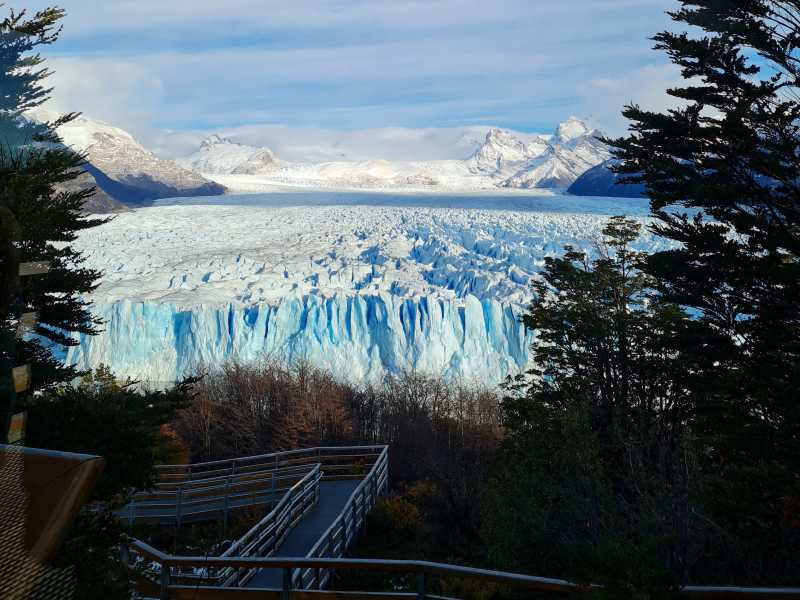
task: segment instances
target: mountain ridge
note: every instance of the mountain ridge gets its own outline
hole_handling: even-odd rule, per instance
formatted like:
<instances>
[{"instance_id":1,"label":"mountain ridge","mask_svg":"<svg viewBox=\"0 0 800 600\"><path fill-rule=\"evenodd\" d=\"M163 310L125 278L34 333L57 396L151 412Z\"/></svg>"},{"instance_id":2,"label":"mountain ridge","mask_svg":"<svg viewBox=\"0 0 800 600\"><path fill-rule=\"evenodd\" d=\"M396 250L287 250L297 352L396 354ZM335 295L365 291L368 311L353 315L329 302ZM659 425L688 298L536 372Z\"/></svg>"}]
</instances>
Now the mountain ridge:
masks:
<instances>
[{"instance_id":1,"label":"mountain ridge","mask_svg":"<svg viewBox=\"0 0 800 600\"><path fill-rule=\"evenodd\" d=\"M204 140L196 152L179 160L180 164L197 171L234 189L240 186L249 188L260 179L262 184L305 186L376 188L473 189L516 188L568 188L583 172L610 158L609 149L597 138L602 134L577 117L572 116L558 126L552 135L526 135L526 140L514 132L499 128L491 128L471 155L461 160L396 161L383 160L308 162L291 162L280 159L268 148L243 144L215 133Z\"/></svg>"},{"instance_id":2,"label":"mountain ridge","mask_svg":"<svg viewBox=\"0 0 800 600\"><path fill-rule=\"evenodd\" d=\"M59 127L57 132L63 143L86 157L85 169L101 193L90 199L84 209L96 212L111 212L129 206L146 205L155 200L167 197L217 195L225 193L225 187L181 166L172 160L159 158L142 146L129 132L104 122L81 115L74 120ZM26 117L39 122L53 122L61 115L56 112L40 108L28 112Z\"/></svg>"}]
</instances>

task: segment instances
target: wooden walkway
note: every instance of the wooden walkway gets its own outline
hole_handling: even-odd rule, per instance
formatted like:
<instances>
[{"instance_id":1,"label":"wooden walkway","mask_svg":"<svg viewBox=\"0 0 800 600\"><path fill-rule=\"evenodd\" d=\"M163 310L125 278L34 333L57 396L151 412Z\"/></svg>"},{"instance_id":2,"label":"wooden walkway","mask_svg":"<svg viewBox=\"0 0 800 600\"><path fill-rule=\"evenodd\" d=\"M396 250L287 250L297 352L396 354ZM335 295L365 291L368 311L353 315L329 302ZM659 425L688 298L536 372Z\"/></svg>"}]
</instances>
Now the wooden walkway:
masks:
<instances>
[{"instance_id":1,"label":"wooden walkway","mask_svg":"<svg viewBox=\"0 0 800 600\"><path fill-rule=\"evenodd\" d=\"M427 591L430 577L447 577L536 592L557 592L574 595L601 591L603 586L536 576L413 560L351 559L343 557L363 528L369 511L388 486L388 446L316 448L241 459L185 466L165 467L163 478L165 491L171 485L185 485L201 472L202 489L209 491L208 479L228 474L245 473L244 479L264 482L265 466L275 471L305 465L306 474L292 485L269 513L220 556L172 556L137 540L124 547L124 562L131 566L148 566L143 574L140 569L135 571L140 594L165 600L223 600L242 599L285 600L289 598L326 598L330 600L409 600L413 598L432 600L448 600ZM336 569L366 572L394 572L417 578L416 592L335 591L326 589ZM676 591L679 597L702 600L800 600L800 588L751 588L716 586L685 586Z\"/></svg>"},{"instance_id":2,"label":"wooden walkway","mask_svg":"<svg viewBox=\"0 0 800 600\"><path fill-rule=\"evenodd\" d=\"M367 514L388 487L388 447L384 446L314 448L188 465L166 465L161 467L155 489L135 494L133 501L117 514L124 522L179 523L187 521L226 518L231 510L256 504L268 504L272 507L267 514L229 547L219 558L253 559L291 557L314 557L337 558L343 556L365 524ZM325 589L332 575L331 569L284 569L233 567L200 571L162 564L160 569L142 580L142 585L160 585L162 598L169 596L168 590L192 589L194 594L220 592L222 588L281 589L289 577L293 589ZM165 556L141 542L134 542L131 547L135 553Z\"/></svg>"},{"instance_id":3,"label":"wooden walkway","mask_svg":"<svg viewBox=\"0 0 800 600\"><path fill-rule=\"evenodd\" d=\"M318 502L300 521L291 531L277 550L270 556L277 557L302 557L307 556L314 546L342 511L348 500L359 484L360 480L330 481L323 480L320 485L320 498ZM260 569L245 586L252 588L280 588L282 584L282 569Z\"/></svg>"}]
</instances>

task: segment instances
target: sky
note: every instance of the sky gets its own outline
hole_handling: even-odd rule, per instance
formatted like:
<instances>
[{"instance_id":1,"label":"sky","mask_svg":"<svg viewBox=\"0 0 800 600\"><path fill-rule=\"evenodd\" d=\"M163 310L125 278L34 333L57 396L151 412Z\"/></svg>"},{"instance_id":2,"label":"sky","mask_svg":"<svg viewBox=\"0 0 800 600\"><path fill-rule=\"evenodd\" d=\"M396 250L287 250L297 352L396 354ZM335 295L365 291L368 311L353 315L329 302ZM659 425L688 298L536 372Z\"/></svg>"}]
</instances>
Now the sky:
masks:
<instances>
[{"instance_id":1,"label":"sky","mask_svg":"<svg viewBox=\"0 0 800 600\"><path fill-rule=\"evenodd\" d=\"M208 133L221 132L240 141L269 146L285 158L323 157L408 159L463 158L467 141L494 126L525 132L550 133L559 122L574 114L611 133L624 132L622 105L633 101L658 110L672 104L663 91L678 80L678 73L647 38L672 25L665 12L678 4L673 0L5 0L7 8L35 10L56 2L68 12L60 40L43 52L55 73L50 82L54 89L50 109L80 111L128 130L161 156L189 154Z\"/></svg>"}]
</instances>

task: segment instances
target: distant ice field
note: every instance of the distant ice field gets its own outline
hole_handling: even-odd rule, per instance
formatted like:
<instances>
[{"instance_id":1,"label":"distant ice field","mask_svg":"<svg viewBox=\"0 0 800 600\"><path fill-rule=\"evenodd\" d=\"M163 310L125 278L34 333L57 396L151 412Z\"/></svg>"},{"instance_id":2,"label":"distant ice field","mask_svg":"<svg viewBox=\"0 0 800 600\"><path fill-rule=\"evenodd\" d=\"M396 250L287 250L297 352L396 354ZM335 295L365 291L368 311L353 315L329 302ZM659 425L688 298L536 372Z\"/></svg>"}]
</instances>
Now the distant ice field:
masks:
<instances>
[{"instance_id":1,"label":"distant ice field","mask_svg":"<svg viewBox=\"0 0 800 600\"><path fill-rule=\"evenodd\" d=\"M411 193L327 191L293 191L277 187L275 193L243 194L203 197L177 198L157 200L155 206L186 206L209 205L279 207L302 206L360 206L410 208L433 208L459 210L501 210L517 212L567 213L607 215L623 214L645 217L649 212L647 199L593 197L565 195L547 190L504 190L454 194L450 193Z\"/></svg>"},{"instance_id":2,"label":"distant ice field","mask_svg":"<svg viewBox=\"0 0 800 600\"><path fill-rule=\"evenodd\" d=\"M65 359L85 367L108 364L120 375L163 382L233 359L252 360L268 355L288 360L306 359L351 380L376 380L388 373L415 370L496 382L525 368L532 336L518 320L530 298L530 282L543 267L545 257L561 254L566 244L590 249L610 215L625 214L646 221L649 208L645 200L561 196L553 193L428 195L379 193L285 192L268 194L171 199L118 216L108 224L84 232L76 242L90 266L104 270L103 280L92 297L96 313L106 321L104 334L95 338L80 338L80 346L67 352ZM664 246L664 241L645 232L637 245L653 251Z\"/></svg>"}]
</instances>

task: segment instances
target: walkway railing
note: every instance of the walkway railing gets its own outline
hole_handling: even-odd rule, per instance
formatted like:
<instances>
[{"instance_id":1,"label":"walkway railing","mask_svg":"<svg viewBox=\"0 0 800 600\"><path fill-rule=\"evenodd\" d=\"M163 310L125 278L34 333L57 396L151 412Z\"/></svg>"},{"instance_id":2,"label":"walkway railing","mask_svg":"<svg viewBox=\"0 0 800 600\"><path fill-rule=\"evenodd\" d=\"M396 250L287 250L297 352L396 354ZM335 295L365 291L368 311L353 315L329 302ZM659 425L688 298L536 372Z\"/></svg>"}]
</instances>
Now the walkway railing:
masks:
<instances>
[{"instance_id":1,"label":"walkway railing","mask_svg":"<svg viewBox=\"0 0 800 600\"><path fill-rule=\"evenodd\" d=\"M359 446L355 447L321 447L272 453L247 457L182 465L161 465L156 467L158 472L153 491L135 493L131 502L117 514L128 523L141 521L179 524L187 520L209 519L221 515L226 519L229 511L239 507L273 503L306 475L315 465L319 464L325 480L360 479L366 476L381 453L383 446Z\"/></svg>"},{"instance_id":2,"label":"walkway railing","mask_svg":"<svg viewBox=\"0 0 800 600\"><path fill-rule=\"evenodd\" d=\"M230 471L225 475L205 477L205 473L176 482L158 482L154 491L134 493L130 503L119 512L119 516L129 523L138 522L180 523L184 521L214 518L221 515L226 520L231 509L273 503L307 475L315 465L309 464L243 472Z\"/></svg>"},{"instance_id":3,"label":"walkway railing","mask_svg":"<svg viewBox=\"0 0 800 600\"><path fill-rule=\"evenodd\" d=\"M162 494L185 494L188 489L204 490L219 489L219 480L231 478L234 471L245 481L264 481L263 474L271 472L277 481L290 479L276 474L287 473L296 476L305 471L304 475L288 488L275 486L274 491L285 491L281 499L270 512L223 553L219 558L261 558L273 555L293 528L319 500L321 480L362 479L342 509L309 552L308 556L341 557L365 523L366 515L388 486L388 446L364 446L360 447L322 447L222 461L189 465L162 466L156 492L141 494L139 508L152 506L151 496ZM190 565L168 564L155 560L157 566L150 572L171 585L181 585L185 587L231 587L244 585L258 572L258 568L249 569L226 566L221 569L208 568L197 570ZM327 584L332 573L328 570L299 569L290 573L293 585L300 589L322 588ZM129 548L143 559L152 560L148 545L135 540ZM230 503L230 496L224 496L226 511ZM204 496L206 502L211 497L217 505L221 498ZM273 467L270 471L262 470L266 466ZM146 578L142 583L147 588L148 582ZM226 493L234 488L227 486Z\"/></svg>"},{"instance_id":4,"label":"walkway railing","mask_svg":"<svg viewBox=\"0 0 800 600\"><path fill-rule=\"evenodd\" d=\"M388 490L388 446L384 446L380 454L367 475L352 494L341 511L308 554L307 558L338 558L343 556L352 543L356 535L365 524L366 515L376 503L379 496ZM294 570L291 574L291 586L296 589L322 589L326 587L332 574L330 569L307 568Z\"/></svg>"},{"instance_id":5,"label":"walkway railing","mask_svg":"<svg viewBox=\"0 0 800 600\"><path fill-rule=\"evenodd\" d=\"M303 517L319 501L319 485L321 478L320 466L316 463L302 480L294 484L271 511L224 552L220 557L269 557L279 548L286 536ZM240 586L246 584L256 571L227 567L221 570L207 569L202 574L174 568L169 576L171 581L189 585L224 586Z\"/></svg>"},{"instance_id":6,"label":"walkway railing","mask_svg":"<svg viewBox=\"0 0 800 600\"><path fill-rule=\"evenodd\" d=\"M267 463L284 467L311 466L309 472L293 486L277 506L220 557L197 557L168 555L140 541L132 541L129 549L144 562L156 564L160 580L143 579L140 590L143 594L167 599L206 600L230 600L256 598L266 600L381 600L405 600L411 598L434 600L450 600L428 593L432 577L459 578L532 591L573 593L598 591L601 586L548 578L422 561L341 558L365 522L367 513L388 485L388 446L371 446L354 448L317 448L239 460L243 469L251 468L253 473ZM352 479L363 478L338 515L305 557L291 558L269 556L280 546L280 541L316 500L320 479ZM324 590L336 570L402 573L416 576L417 588L415 592L361 592ZM682 597L703 599L762 600L775 599L800 600L800 588L754 588L715 586L685 586L679 591ZM282 573L280 588L257 588L241 587L260 569L277 569ZM229 461L217 461L201 472L206 474L229 468ZM191 478L188 466L174 478L184 481ZM203 576L188 574L193 570L203 572Z\"/></svg>"},{"instance_id":7,"label":"walkway railing","mask_svg":"<svg viewBox=\"0 0 800 600\"><path fill-rule=\"evenodd\" d=\"M161 488L178 486L182 482L189 480L278 469L294 466L321 463L326 480L360 478L366 475L374 462L379 456L385 446L354 446L350 447L318 447L278 452L253 456L184 465L158 465L157 486Z\"/></svg>"},{"instance_id":8,"label":"walkway railing","mask_svg":"<svg viewBox=\"0 0 800 600\"><path fill-rule=\"evenodd\" d=\"M265 600L310 599L318 596L327 600L350 600L366 598L373 600L405 600L410 598L443 600L427 591L432 576L464 579L531 591L573 593L584 592L589 593L600 590L602 586L581 584L563 580L422 561L328 558L212 558L175 556L167 555L140 542L135 542L132 547L147 559L166 566L223 567L252 569L265 568L281 569L283 573L283 585L280 589L221 588L177 585L163 581L159 591L162 598L204 600L257 598ZM296 588L291 573L299 569L323 571L344 570L411 574L417 577L417 590L411 593L395 592L312 591ZM717 599L744 600L800 599L800 588L757 588L714 586L686 586L679 591L681 596L706 600Z\"/></svg>"}]
</instances>

